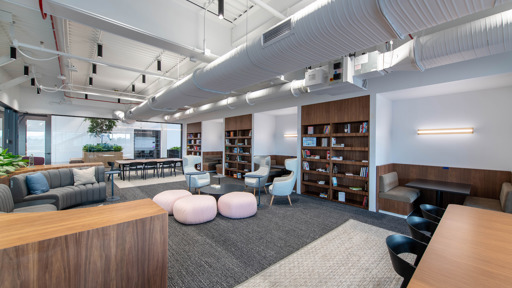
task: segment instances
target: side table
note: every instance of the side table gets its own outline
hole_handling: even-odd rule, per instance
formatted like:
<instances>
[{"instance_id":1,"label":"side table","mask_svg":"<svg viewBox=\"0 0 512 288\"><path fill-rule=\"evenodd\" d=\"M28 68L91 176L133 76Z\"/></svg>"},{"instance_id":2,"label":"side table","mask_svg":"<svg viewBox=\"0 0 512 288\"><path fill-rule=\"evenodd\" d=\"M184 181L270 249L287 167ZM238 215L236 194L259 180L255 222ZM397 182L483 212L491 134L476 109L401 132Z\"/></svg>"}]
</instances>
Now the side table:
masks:
<instances>
[{"instance_id":1,"label":"side table","mask_svg":"<svg viewBox=\"0 0 512 288\"><path fill-rule=\"evenodd\" d=\"M257 178L258 180L258 207L262 206L260 202L260 189L261 191L260 182L261 178L266 177L263 175L255 175L245 174L245 176L243 177L250 178Z\"/></svg>"},{"instance_id":2,"label":"side table","mask_svg":"<svg viewBox=\"0 0 512 288\"><path fill-rule=\"evenodd\" d=\"M111 175L111 187L112 195L105 200L109 201L115 201L120 200L120 197L118 196L114 196L114 174L118 174L122 171L116 170L112 171L108 171L104 173L107 175Z\"/></svg>"}]
</instances>

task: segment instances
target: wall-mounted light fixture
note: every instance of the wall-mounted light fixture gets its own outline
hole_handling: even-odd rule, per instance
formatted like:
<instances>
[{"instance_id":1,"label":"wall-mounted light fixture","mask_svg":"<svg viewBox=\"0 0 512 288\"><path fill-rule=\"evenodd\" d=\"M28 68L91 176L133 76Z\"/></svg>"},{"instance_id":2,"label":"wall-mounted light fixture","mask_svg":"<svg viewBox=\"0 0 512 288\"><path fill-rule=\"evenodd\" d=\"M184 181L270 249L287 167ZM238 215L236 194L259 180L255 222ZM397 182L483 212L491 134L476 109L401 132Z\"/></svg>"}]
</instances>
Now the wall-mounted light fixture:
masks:
<instances>
[{"instance_id":1,"label":"wall-mounted light fixture","mask_svg":"<svg viewBox=\"0 0 512 288\"><path fill-rule=\"evenodd\" d=\"M474 128L447 128L443 129L418 129L417 132L418 135L442 134L473 134L474 132Z\"/></svg>"},{"instance_id":2,"label":"wall-mounted light fixture","mask_svg":"<svg viewBox=\"0 0 512 288\"><path fill-rule=\"evenodd\" d=\"M286 133L285 132L284 137L291 138L295 137L295 139L298 135L295 133Z\"/></svg>"}]
</instances>

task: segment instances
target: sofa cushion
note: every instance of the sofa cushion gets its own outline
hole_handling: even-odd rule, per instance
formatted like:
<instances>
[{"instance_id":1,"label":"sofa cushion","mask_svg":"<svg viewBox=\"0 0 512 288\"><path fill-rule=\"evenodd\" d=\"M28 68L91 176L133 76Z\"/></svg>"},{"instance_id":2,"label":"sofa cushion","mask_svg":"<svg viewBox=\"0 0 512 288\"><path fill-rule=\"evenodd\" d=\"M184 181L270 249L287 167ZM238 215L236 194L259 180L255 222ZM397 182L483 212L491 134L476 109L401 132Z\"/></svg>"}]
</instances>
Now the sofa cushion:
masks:
<instances>
[{"instance_id":1,"label":"sofa cushion","mask_svg":"<svg viewBox=\"0 0 512 288\"><path fill-rule=\"evenodd\" d=\"M380 183L379 192L387 192L392 189L398 186L399 185L397 172L392 172L380 176L379 179Z\"/></svg>"},{"instance_id":2,"label":"sofa cushion","mask_svg":"<svg viewBox=\"0 0 512 288\"><path fill-rule=\"evenodd\" d=\"M500 194L500 202L502 211L509 213L512 213L512 183L506 182L502 183L502 188Z\"/></svg>"},{"instance_id":3,"label":"sofa cushion","mask_svg":"<svg viewBox=\"0 0 512 288\"><path fill-rule=\"evenodd\" d=\"M405 187L401 186L398 186L384 193L384 192L379 193L379 197L402 202L412 203L413 202L419 197L420 193L418 189Z\"/></svg>"},{"instance_id":4,"label":"sofa cushion","mask_svg":"<svg viewBox=\"0 0 512 288\"><path fill-rule=\"evenodd\" d=\"M27 175L26 180L29 192L32 194L36 194L36 195L44 193L49 191L49 185L47 180L43 175L42 173L34 173L36 174Z\"/></svg>"},{"instance_id":5,"label":"sofa cushion","mask_svg":"<svg viewBox=\"0 0 512 288\"><path fill-rule=\"evenodd\" d=\"M490 210L498 211L502 211L501 208L500 201L496 199L487 198L479 197L468 196L465 200L463 205L466 206L474 207L479 208Z\"/></svg>"},{"instance_id":6,"label":"sofa cushion","mask_svg":"<svg viewBox=\"0 0 512 288\"><path fill-rule=\"evenodd\" d=\"M91 167L91 168L81 170L75 169L73 169L74 180L74 184L75 186L96 183L95 172L95 167Z\"/></svg>"}]
</instances>

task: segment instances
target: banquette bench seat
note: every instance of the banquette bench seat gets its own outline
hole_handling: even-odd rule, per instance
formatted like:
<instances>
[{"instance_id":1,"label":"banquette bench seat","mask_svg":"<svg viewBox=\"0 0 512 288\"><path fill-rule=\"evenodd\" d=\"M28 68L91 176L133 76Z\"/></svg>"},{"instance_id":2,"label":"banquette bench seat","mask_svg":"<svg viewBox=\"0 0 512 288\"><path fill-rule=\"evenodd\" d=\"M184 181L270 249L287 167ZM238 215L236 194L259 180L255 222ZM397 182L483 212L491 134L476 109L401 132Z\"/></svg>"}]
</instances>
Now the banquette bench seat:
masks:
<instances>
[{"instance_id":1,"label":"banquette bench seat","mask_svg":"<svg viewBox=\"0 0 512 288\"><path fill-rule=\"evenodd\" d=\"M396 172L392 172L379 176L379 210L383 210L389 212L402 215L409 215L414 209L414 202L420 195L419 189L399 186L398 176Z\"/></svg>"}]
</instances>

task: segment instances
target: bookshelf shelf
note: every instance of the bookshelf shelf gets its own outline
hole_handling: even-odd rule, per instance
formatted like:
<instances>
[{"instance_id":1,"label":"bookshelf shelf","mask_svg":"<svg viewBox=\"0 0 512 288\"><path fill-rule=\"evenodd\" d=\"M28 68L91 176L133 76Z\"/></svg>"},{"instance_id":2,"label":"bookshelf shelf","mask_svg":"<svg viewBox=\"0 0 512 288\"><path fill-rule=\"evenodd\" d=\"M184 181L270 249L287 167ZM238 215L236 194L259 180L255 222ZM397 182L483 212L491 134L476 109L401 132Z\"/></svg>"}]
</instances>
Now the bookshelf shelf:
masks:
<instances>
[{"instance_id":1,"label":"bookshelf shelf","mask_svg":"<svg viewBox=\"0 0 512 288\"><path fill-rule=\"evenodd\" d=\"M201 156L201 122L197 122L195 123L191 123L187 124L187 155L194 155Z\"/></svg>"},{"instance_id":2,"label":"bookshelf shelf","mask_svg":"<svg viewBox=\"0 0 512 288\"><path fill-rule=\"evenodd\" d=\"M236 178L242 178L244 174L251 171L252 162L252 114L245 115L227 118L225 120L225 176Z\"/></svg>"},{"instance_id":3,"label":"bookshelf shelf","mask_svg":"<svg viewBox=\"0 0 512 288\"><path fill-rule=\"evenodd\" d=\"M302 169L302 182L301 192L307 195L366 209L368 208L368 186L369 132L369 95L353 98L303 106L301 116L302 136L302 168L306 167L310 170ZM311 159L311 155L319 156L321 159ZM329 172L320 172L315 170L320 168ZM325 181L326 185L318 184L317 181ZM356 186L357 190L348 188Z\"/></svg>"}]
</instances>

